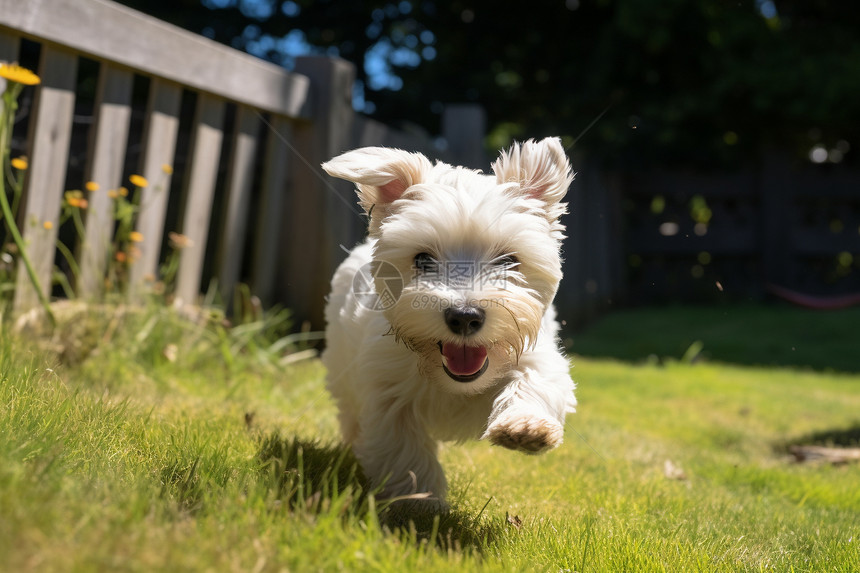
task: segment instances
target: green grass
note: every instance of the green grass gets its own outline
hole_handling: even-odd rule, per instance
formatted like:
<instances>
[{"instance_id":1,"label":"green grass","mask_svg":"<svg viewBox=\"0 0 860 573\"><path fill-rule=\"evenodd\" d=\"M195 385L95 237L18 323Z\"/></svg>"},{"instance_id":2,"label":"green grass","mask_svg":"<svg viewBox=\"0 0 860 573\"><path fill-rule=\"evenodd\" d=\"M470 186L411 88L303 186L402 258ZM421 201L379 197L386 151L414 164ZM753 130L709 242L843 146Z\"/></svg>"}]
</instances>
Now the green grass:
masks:
<instances>
[{"instance_id":1,"label":"green grass","mask_svg":"<svg viewBox=\"0 0 860 573\"><path fill-rule=\"evenodd\" d=\"M441 452L452 487L453 514L437 519L422 514L414 525L378 507L348 452L338 446L334 408L323 388L324 370L313 360L276 368L248 352L226 353L232 334L212 337L161 318L153 328L148 317L127 316L116 324L96 322L88 331L100 344L70 361L52 345L46 352L4 330L0 344L0 571L282 571L348 570L579 571L860 571L860 495L858 466L800 465L790 461L784 445L839 433L860 425L860 375L805 369L751 367L705 360L690 364L671 359L633 363L576 356L573 374L579 385L580 412L570 417L564 446L544 456L529 457L479 443L445 446ZM661 332L685 345L685 319L703 309L676 309L667 313ZM707 358L743 363L712 348L716 341L693 331ZM595 335L577 337L574 348L613 346L599 340L600 324ZM743 308L748 323L771 319L771 309ZM178 359L170 362L161 350L170 343L179 345ZM647 322L626 318L629 328L646 330ZM753 328L746 344L760 344ZM666 476L666 461L676 468Z\"/></svg>"}]
</instances>

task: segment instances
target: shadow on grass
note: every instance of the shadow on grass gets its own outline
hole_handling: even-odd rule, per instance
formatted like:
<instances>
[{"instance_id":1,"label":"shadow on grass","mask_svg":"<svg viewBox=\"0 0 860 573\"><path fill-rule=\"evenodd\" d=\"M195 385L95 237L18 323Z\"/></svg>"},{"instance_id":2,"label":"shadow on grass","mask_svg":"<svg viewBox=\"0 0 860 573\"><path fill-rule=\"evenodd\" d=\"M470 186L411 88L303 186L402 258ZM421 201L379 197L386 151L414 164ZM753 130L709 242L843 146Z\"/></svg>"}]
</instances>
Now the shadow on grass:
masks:
<instances>
[{"instance_id":1,"label":"shadow on grass","mask_svg":"<svg viewBox=\"0 0 860 573\"><path fill-rule=\"evenodd\" d=\"M783 449L793 446L800 446L807 445L833 447L860 447L860 422L856 422L853 426L846 428L834 429L830 429L814 432L794 439L787 443L782 445Z\"/></svg>"},{"instance_id":2,"label":"shadow on grass","mask_svg":"<svg viewBox=\"0 0 860 573\"><path fill-rule=\"evenodd\" d=\"M214 489L223 489L229 481L231 476L231 468L218 459L211 457L197 457L192 460L175 460L165 465L159 472L162 498L172 500L180 511L184 513L194 514L204 509L207 494Z\"/></svg>"},{"instance_id":3,"label":"shadow on grass","mask_svg":"<svg viewBox=\"0 0 860 573\"><path fill-rule=\"evenodd\" d=\"M261 439L258 454L262 472L268 476L269 486L281 505L293 511L307 511L313 513L335 511L341 516L362 516L373 514L385 530L392 534L416 543L428 543L446 550L470 549L480 551L499 534L500 527L481 523L481 513L474 515L454 508L444 512L434 511L418 502L400 501L392 505L375 499L371 487L350 449L342 445L325 444L272 434Z\"/></svg>"},{"instance_id":4,"label":"shadow on grass","mask_svg":"<svg viewBox=\"0 0 860 573\"><path fill-rule=\"evenodd\" d=\"M367 512L370 506L368 495L370 490L369 485L351 451L343 446L322 444L315 441L305 441L294 437L284 439L277 433L261 438L257 455L261 470L269 479L268 486L281 505L286 505L292 510L309 511L315 513L329 509L333 500L337 499L343 506L340 511L361 514Z\"/></svg>"},{"instance_id":5,"label":"shadow on grass","mask_svg":"<svg viewBox=\"0 0 860 573\"><path fill-rule=\"evenodd\" d=\"M762 367L786 367L852 373L860 373L860 362L856 350L860 342L860 331L855 327L860 318L860 306L838 311L816 311L775 303L771 304L724 304L707 306L675 305L621 309L608 313L578 332L566 332L565 344L569 352L587 357L610 358L635 363L660 363L665 359L686 361L709 360L726 363Z\"/></svg>"}]
</instances>

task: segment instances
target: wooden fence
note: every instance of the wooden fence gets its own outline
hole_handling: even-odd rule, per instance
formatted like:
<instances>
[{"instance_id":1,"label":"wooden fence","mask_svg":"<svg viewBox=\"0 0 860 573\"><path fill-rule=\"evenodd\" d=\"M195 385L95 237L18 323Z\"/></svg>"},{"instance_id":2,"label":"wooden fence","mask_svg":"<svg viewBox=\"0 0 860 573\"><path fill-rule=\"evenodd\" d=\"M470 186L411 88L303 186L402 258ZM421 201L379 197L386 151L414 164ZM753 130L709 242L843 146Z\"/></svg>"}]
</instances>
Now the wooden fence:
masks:
<instances>
[{"instance_id":1,"label":"wooden fence","mask_svg":"<svg viewBox=\"0 0 860 573\"><path fill-rule=\"evenodd\" d=\"M332 269L365 230L350 185L324 176L318 164L356 145L397 145L437 156L427 138L410 137L354 114L351 101L354 70L346 61L323 57L299 57L293 73L106 0L0 0L0 61L20 61L37 70L42 84L23 93L33 100L16 127L18 150L29 157L20 225L43 290L49 295L56 254L60 212L65 190L95 181L101 191L88 194L84 238L78 249L77 296L94 299L102 293L115 221L107 191L120 188L134 172L151 182L142 192L136 230L141 233L140 258L129 269L132 290L157 274L168 231L182 232L193 246L182 250L176 282L177 302L194 302L214 277L226 299L238 281L245 280L267 305L277 301L291 307L299 318L321 325L323 299ZM23 269L19 269L13 307L19 312L33 307L38 300ZM80 135L80 109L88 109L93 123ZM141 122L135 122L141 89L145 108ZM94 69L98 78L93 91L84 72Z\"/></svg>"},{"instance_id":2,"label":"wooden fence","mask_svg":"<svg viewBox=\"0 0 860 573\"><path fill-rule=\"evenodd\" d=\"M772 151L758 167L730 174L717 174L652 172L623 176L620 196L624 207L625 255L629 277L625 290L630 302L709 301L728 298L739 300L760 299L769 292L818 298L823 307L842 296L860 293L860 173L841 165L815 165Z\"/></svg>"},{"instance_id":3,"label":"wooden fence","mask_svg":"<svg viewBox=\"0 0 860 573\"><path fill-rule=\"evenodd\" d=\"M246 283L265 305L280 303L291 309L297 319L321 328L324 300L333 270L365 232L366 221L356 205L352 184L325 176L318 164L350 148L383 144L423 152L430 157L476 168L490 167L483 153L483 113L474 106L450 106L443 115L443 137L450 145L441 153L430 138L402 133L354 113L352 103L354 68L341 59L313 56L298 58L293 73L106 0L0 0L0 61L18 61L40 74L42 85L25 90L14 140L15 152L29 156L20 224L44 292L51 295L52 272L63 259L57 255L58 223L65 191L95 181L100 191L87 194L84 237L77 247L76 296L95 299L102 295L116 221L108 191L120 188L132 173L143 175L150 184L143 189L135 228L142 236L139 258L129 268L129 286L133 293L156 275L169 250L164 246L171 231L187 236L192 246L181 250L175 289L177 303L195 303L214 280L226 302L239 281ZM571 191L565 259L568 275L558 297L564 321L581 322L614 297L621 285L618 205L612 181L578 163L579 176ZM34 307L38 300L22 268L18 268L13 307L17 313Z\"/></svg>"}]
</instances>

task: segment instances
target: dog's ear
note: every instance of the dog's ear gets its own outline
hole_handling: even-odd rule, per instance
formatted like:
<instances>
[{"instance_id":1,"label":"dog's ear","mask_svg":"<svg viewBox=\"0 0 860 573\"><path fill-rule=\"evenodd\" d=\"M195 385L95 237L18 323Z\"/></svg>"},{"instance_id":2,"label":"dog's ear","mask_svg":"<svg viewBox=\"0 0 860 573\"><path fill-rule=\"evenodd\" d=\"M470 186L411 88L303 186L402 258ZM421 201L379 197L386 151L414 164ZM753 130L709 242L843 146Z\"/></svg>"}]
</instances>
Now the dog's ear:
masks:
<instances>
[{"instance_id":1,"label":"dog's ear","mask_svg":"<svg viewBox=\"0 0 860 573\"><path fill-rule=\"evenodd\" d=\"M573 179L573 174L567 157L559 139L553 136L537 142L530 140L523 143L514 143L510 149L501 153L499 158L492 164L498 183L517 183L525 194L541 200L550 207L559 203L567 191Z\"/></svg>"},{"instance_id":2,"label":"dog's ear","mask_svg":"<svg viewBox=\"0 0 860 573\"><path fill-rule=\"evenodd\" d=\"M433 166L423 154L409 152L398 149L379 147L366 147L344 153L323 164L322 168L330 175L356 183L361 206L369 213L374 206L383 206L391 203L399 198L407 188L422 181L425 175Z\"/></svg>"}]
</instances>

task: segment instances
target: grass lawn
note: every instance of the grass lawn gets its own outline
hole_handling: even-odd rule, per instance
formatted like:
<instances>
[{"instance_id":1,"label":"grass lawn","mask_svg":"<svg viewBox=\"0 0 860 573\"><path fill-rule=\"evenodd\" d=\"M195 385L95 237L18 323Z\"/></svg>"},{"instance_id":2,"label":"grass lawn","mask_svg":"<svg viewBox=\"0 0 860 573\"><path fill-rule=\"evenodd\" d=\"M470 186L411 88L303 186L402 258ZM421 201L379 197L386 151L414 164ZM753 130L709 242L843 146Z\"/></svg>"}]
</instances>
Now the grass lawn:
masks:
<instances>
[{"instance_id":1,"label":"grass lawn","mask_svg":"<svg viewBox=\"0 0 860 573\"><path fill-rule=\"evenodd\" d=\"M417 524L393 528L389 514L365 493L348 453L338 449L334 408L323 387L324 371L314 359L274 369L246 352L230 352L235 333L210 334L179 326L165 316L126 316L94 325L95 352L76 354L37 350L33 343L0 331L0 566L2 571L313 571L317 570L610 571L860 571L860 466L797 464L786 454L786 445L860 428L860 376L848 356L836 365L840 353L858 348L858 335L836 326L835 316L814 314L804 318L802 357L798 362L784 346L792 319L769 307L725 307L723 316L742 317L742 329L711 309L682 308L619 313L573 339L574 377L578 384L579 412L569 418L565 444L546 456L528 457L479 443L445 446L442 454L452 488L453 513L440 519L420 515ZM697 360L678 361L696 340L703 342ZM833 339L834 333L853 336L853 344ZM763 355L772 343L780 352ZM762 365L796 364L807 368Z\"/></svg>"}]
</instances>

